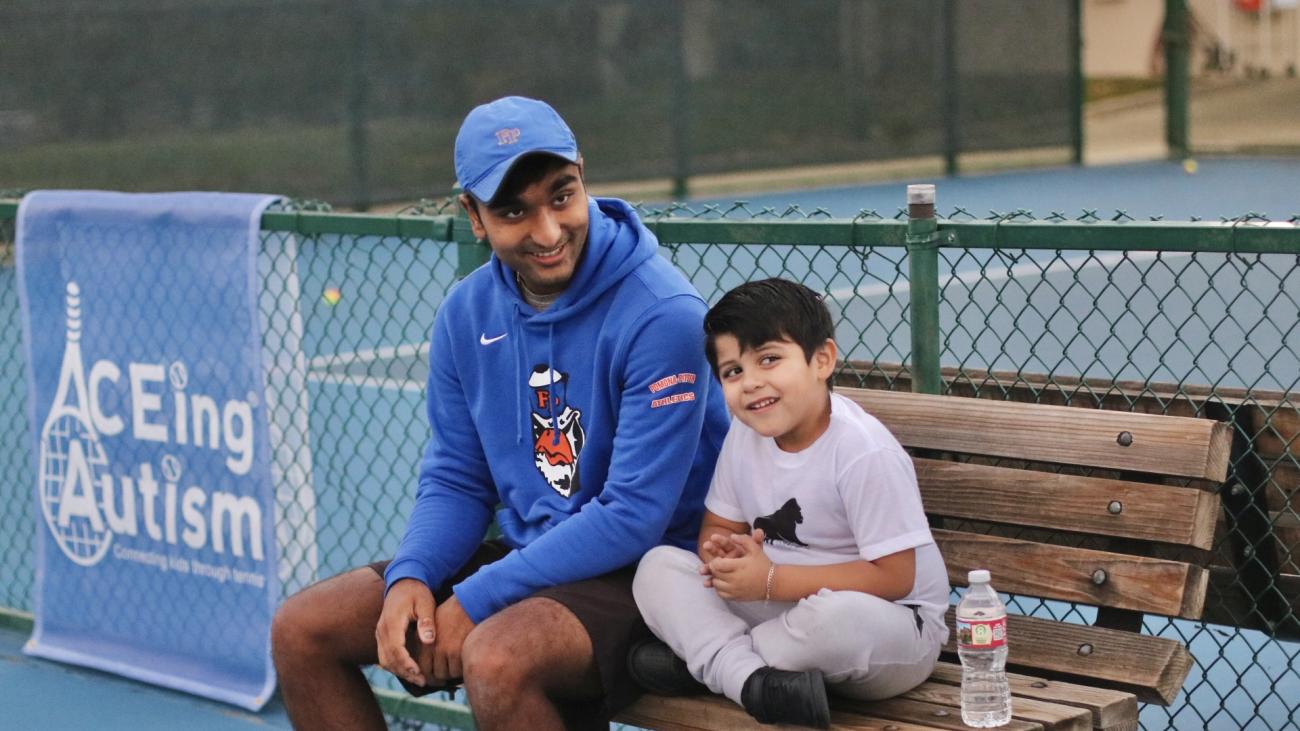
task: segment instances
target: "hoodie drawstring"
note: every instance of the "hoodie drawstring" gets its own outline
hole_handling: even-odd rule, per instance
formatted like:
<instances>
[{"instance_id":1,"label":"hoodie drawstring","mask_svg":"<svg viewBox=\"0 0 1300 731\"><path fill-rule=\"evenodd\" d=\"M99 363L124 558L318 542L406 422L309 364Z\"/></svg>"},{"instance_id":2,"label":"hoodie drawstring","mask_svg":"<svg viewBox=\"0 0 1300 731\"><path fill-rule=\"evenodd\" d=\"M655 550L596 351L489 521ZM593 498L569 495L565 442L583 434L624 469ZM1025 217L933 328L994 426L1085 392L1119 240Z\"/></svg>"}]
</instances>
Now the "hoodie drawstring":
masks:
<instances>
[{"instance_id":1,"label":"hoodie drawstring","mask_svg":"<svg viewBox=\"0 0 1300 731\"><path fill-rule=\"evenodd\" d=\"M512 351L513 362L521 367L526 372L527 366L521 359L520 343L522 339L521 318L517 301L513 306L514 311L511 320L513 327L512 338ZM520 396L517 390L516 407L516 444L522 443L522 422L523 418L522 403L526 396ZM526 352L522 355L526 357Z\"/></svg>"},{"instance_id":2,"label":"hoodie drawstring","mask_svg":"<svg viewBox=\"0 0 1300 731\"><path fill-rule=\"evenodd\" d=\"M559 445L559 435L558 416L555 410L555 376L556 372L554 360L554 323L548 323L548 391L550 395L548 406L550 411L552 434L552 446Z\"/></svg>"},{"instance_id":3,"label":"hoodie drawstring","mask_svg":"<svg viewBox=\"0 0 1300 731\"><path fill-rule=\"evenodd\" d=\"M559 435L558 414L555 408L554 390L555 386L554 349L554 323L548 323L548 392L552 397L548 399L547 411L551 421L552 437L552 446L559 445ZM524 339L522 319L518 303L513 303L514 310L512 338L512 355L515 363L520 365L524 372L529 372L527 345ZM527 396L516 398L516 444L522 443L524 418L522 402ZM531 414L531 404L529 410Z\"/></svg>"}]
</instances>

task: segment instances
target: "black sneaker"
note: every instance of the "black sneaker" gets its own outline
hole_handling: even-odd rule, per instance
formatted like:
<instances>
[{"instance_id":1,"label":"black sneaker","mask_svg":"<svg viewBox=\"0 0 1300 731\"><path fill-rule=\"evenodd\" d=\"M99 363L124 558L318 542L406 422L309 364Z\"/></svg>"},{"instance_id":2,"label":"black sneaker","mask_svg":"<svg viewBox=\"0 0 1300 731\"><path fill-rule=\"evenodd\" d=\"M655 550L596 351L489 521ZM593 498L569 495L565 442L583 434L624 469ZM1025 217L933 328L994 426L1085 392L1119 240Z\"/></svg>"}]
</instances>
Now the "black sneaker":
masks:
<instances>
[{"instance_id":1,"label":"black sneaker","mask_svg":"<svg viewBox=\"0 0 1300 731\"><path fill-rule=\"evenodd\" d=\"M653 694L667 696L683 696L707 693L709 689L693 677L684 661L675 655L665 643L656 639L646 639L632 646L628 656L628 669L633 680L644 689Z\"/></svg>"},{"instance_id":2,"label":"black sneaker","mask_svg":"<svg viewBox=\"0 0 1300 731\"><path fill-rule=\"evenodd\" d=\"M817 670L797 672L765 667L756 671L746 680L742 690L742 699L745 710L761 723L768 724L775 723L794 724L827 729L830 725L830 710L823 675Z\"/></svg>"}]
</instances>

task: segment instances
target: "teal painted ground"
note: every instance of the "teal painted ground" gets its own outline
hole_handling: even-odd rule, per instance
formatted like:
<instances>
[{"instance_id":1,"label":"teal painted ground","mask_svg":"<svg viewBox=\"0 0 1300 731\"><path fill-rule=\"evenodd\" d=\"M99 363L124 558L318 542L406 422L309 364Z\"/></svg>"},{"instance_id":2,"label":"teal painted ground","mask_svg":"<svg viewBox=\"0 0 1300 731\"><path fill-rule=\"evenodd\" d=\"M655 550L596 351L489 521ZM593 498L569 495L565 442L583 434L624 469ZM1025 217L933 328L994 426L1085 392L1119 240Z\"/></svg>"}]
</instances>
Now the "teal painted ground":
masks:
<instances>
[{"instance_id":1,"label":"teal painted ground","mask_svg":"<svg viewBox=\"0 0 1300 731\"><path fill-rule=\"evenodd\" d=\"M98 672L75 668L22 655L20 650L27 634L0 628L0 728L22 731L74 731L94 729L98 731L149 731L153 730L230 731L292 728L277 697L273 698L261 712L253 713L215 702Z\"/></svg>"}]
</instances>

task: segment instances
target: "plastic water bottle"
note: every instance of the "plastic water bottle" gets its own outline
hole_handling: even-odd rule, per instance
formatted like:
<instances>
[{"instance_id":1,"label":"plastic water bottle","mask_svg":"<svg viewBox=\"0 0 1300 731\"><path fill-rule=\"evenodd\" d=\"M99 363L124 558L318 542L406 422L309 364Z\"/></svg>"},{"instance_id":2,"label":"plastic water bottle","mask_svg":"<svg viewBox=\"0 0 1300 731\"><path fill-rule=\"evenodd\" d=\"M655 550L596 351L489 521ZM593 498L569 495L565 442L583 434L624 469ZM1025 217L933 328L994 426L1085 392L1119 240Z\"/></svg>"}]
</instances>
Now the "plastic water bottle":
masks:
<instances>
[{"instance_id":1,"label":"plastic water bottle","mask_svg":"<svg viewBox=\"0 0 1300 731\"><path fill-rule=\"evenodd\" d=\"M968 726L980 728L995 727L1007 724L1011 718L1011 695L1005 671L1007 654L1006 609L991 585L989 570L973 570L968 573L969 588L957 606L956 617L958 652L962 664L961 705L962 720Z\"/></svg>"}]
</instances>

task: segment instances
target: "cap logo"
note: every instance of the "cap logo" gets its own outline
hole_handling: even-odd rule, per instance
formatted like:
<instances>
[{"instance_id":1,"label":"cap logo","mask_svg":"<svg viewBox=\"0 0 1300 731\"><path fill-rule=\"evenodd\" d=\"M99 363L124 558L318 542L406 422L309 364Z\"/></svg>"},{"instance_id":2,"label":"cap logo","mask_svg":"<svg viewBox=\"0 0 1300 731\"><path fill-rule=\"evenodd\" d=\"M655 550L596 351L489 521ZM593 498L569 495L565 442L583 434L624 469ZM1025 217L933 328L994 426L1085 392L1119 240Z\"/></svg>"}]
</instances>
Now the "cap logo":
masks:
<instances>
[{"instance_id":1,"label":"cap logo","mask_svg":"<svg viewBox=\"0 0 1300 731\"><path fill-rule=\"evenodd\" d=\"M498 146L502 146L514 144L518 142L522 131L518 128L504 128L499 130L495 134Z\"/></svg>"}]
</instances>

